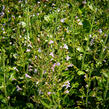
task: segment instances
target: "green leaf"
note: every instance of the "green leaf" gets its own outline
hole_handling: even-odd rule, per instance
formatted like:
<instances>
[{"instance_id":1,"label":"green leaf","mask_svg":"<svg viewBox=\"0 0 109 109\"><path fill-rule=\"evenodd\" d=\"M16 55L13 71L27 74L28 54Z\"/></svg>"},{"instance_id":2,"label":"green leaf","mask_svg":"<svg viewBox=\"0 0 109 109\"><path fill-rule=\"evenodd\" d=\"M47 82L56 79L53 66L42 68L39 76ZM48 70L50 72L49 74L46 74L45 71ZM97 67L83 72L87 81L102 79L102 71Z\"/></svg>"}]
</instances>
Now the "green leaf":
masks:
<instances>
[{"instance_id":1,"label":"green leaf","mask_svg":"<svg viewBox=\"0 0 109 109\"><path fill-rule=\"evenodd\" d=\"M27 105L26 103L27 107L33 109L34 107L32 103L27 103Z\"/></svg>"},{"instance_id":2,"label":"green leaf","mask_svg":"<svg viewBox=\"0 0 109 109\"><path fill-rule=\"evenodd\" d=\"M80 75L84 75L86 73L82 71L78 71L77 74Z\"/></svg>"},{"instance_id":3,"label":"green leaf","mask_svg":"<svg viewBox=\"0 0 109 109\"><path fill-rule=\"evenodd\" d=\"M109 77L108 73L103 72L104 77L108 78Z\"/></svg>"},{"instance_id":4,"label":"green leaf","mask_svg":"<svg viewBox=\"0 0 109 109\"><path fill-rule=\"evenodd\" d=\"M78 12L81 16L82 12L80 8L79 7Z\"/></svg>"},{"instance_id":5,"label":"green leaf","mask_svg":"<svg viewBox=\"0 0 109 109\"><path fill-rule=\"evenodd\" d=\"M41 102L46 108L51 109L51 105L50 105L46 103L44 102L46 101L41 100Z\"/></svg>"}]
</instances>

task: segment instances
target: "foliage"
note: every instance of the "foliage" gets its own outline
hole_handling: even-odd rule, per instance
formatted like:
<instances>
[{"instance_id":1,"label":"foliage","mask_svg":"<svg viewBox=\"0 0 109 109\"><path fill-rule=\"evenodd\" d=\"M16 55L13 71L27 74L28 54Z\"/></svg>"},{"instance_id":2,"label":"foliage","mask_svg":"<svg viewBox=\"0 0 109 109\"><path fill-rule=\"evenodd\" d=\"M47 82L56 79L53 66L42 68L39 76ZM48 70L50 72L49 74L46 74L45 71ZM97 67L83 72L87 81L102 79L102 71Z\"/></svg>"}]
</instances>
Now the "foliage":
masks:
<instances>
[{"instance_id":1,"label":"foliage","mask_svg":"<svg viewBox=\"0 0 109 109\"><path fill-rule=\"evenodd\" d=\"M79 0L39 0L41 1L33 0L1 0L0 3L0 108L3 109L68 109L108 109L109 107L109 69L109 28L109 1L107 0L89 0L85 1Z\"/></svg>"}]
</instances>

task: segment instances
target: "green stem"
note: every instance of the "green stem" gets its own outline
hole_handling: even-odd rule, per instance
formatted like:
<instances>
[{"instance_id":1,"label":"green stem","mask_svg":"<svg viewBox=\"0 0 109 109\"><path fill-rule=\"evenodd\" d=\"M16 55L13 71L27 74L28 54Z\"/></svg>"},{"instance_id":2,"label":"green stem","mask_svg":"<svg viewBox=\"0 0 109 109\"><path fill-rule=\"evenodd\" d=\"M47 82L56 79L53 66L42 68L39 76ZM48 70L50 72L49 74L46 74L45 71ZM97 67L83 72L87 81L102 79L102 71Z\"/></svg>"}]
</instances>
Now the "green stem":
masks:
<instances>
[{"instance_id":1,"label":"green stem","mask_svg":"<svg viewBox=\"0 0 109 109\"><path fill-rule=\"evenodd\" d=\"M89 93L89 89L91 82L90 78L91 80L91 71L89 74L89 80L87 89L86 98L86 108L88 108L88 99Z\"/></svg>"},{"instance_id":2,"label":"green stem","mask_svg":"<svg viewBox=\"0 0 109 109\"><path fill-rule=\"evenodd\" d=\"M90 40L89 36L92 32L94 20L95 18L95 14L92 21L92 22L90 31L88 35L87 45L86 46L83 57L82 62L81 70L82 69L83 71L84 67L84 62L86 55L87 50L89 43L89 38Z\"/></svg>"},{"instance_id":3,"label":"green stem","mask_svg":"<svg viewBox=\"0 0 109 109\"><path fill-rule=\"evenodd\" d=\"M108 91L109 79L108 77L107 79L107 83L105 89L106 87L104 94L104 98L103 105L103 109L105 109L105 105L106 97Z\"/></svg>"},{"instance_id":4,"label":"green stem","mask_svg":"<svg viewBox=\"0 0 109 109\"><path fill-rule=\"evenodd\" d=\"M29 10L29 6L27 6L27 38L29 35L29 29L30 23Z\"/></svg>"},{"instance_id":5,"label":"green stem","mask_svg":"<svg viewBox=\"0 0 109 109\"><path fill-rule=\"evenodd\" d=\"M99 58L100 61L101 59L101 63L102 62L104 58L103 59L104 48L108 39L108 35L107 35L103 44L101 52Z\"/></svg>"},{"instance_id":6,"label":"green stem","mask_svg":"<svg viewBox=\"0 0 109 109\"><path fill-rule=\"evenodd\" d=\"M95 15L94 15L92 20L91 27L91 28L87 37L88 37L87 43L83 56L81 70L85 69L84 68L84 66L86 54L89 43L89 38L90 40L89 36L92 32L94 20L95 20ZM89 75L89 79L87 91L86 96L86 108L88 108L88 99L89 93L89 89L91 82L90 77L91 79L91 74L92 70Z\"/></svg>"},{"instance_id":7,"label":"green stem","mask_svg":"<svg viewBox=\"0 0 109 109\"><path fill-rule=\"evenodd\" d=\"M2 57L3 61L3 67L4 79L4 91L6 100L6 104L8 108L8 100L7 95L6 82L6 74L5 67L6 69L5 64L5 58L6 60L5 55L5 51L6 50L2 49L2 53L3 53Z\"/></svg>"}]
</instances>

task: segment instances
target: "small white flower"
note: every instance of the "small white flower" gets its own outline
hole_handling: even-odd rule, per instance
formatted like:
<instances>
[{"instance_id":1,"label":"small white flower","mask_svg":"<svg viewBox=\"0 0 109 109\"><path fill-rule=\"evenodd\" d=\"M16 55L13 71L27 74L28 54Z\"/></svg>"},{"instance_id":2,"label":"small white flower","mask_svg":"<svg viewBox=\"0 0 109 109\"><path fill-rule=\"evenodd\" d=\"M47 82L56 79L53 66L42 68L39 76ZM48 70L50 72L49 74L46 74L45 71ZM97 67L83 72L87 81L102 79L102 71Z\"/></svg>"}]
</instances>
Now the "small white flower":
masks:
<instances>
[{"instance_id":1,"label":"small white flower","mask_svg":"<svg viewBox=\"0 0 109 109\"><path fill-rule=\"evenodd\" d=\"M31 48L32 48L32 45L30 44L26 45Z\"/></svg>"},{"instance_id":2,"label":"small white flower","mask_svg":"<svg viewBox=\"0 0 109 109\"><path fill-rule=\"evenodd\" d=\"M53 4L52 2L52 6L55 6L54 2Z\"/></svg>"},{"instance_id":3,"label":"small white flower","mask_svg":"<svg viewBox=\"0 0 109 109\"><path fill-rule=\"evenodd\" d=\"M12 78L13 81L17 79L13 78Z\"/></svg>"},{"instance_id":4,"label":"small white flower","mask_svg":"<svg viewBox=\"0 0 109 109\"><path fill-rule=\"evenodd\" d=\"M86 4L86 0L85 0L81 2L83 3L82 4L86 5L84 4Z\"/></svg>"},{"instance_id":5,"label":"small white flower","mask_svg":"<svg viewBox=\"0 0 109 109\"><path fill-rule=\"evenodd\" d=\"M54 73L54 67L51 67L51 68Z\"/></svg>"},{"instance_id":6,"label":"small white flower","mask_svg":"<svg viewBox=\"0 0 109 109\"><path fill-rule=\"evenodd\" d=\"M92 36L90 33L89 37L91 38Z\"/></svg>"},{"instance_id":7,"label":"small white flower","mask_svg":"<svg viewBox=\"0 0 109 109\"><path fill-rule=\"evenodd\" d=\"M64 69L67 71L68 69L69 68Z\"/></svg>"},{"instance_id":8,"label":"small white flower","mask_svg":"<svg viewBox=\"0 0 109 109\"><path fill-rule=\"evenodd\" d=\"M29 65L28 69L29 68L33 68L33 66Z\"/></svg>"},{"instance_id":9,"label":"small white flower","mask_svg":"<svg viewBox=\"0 0 109 109\"><path fill-rule=\"evenodd\" d=\"M53 57L54 57L54 55L52 51L49 55Z\"/></svg>"},{"instance_id":10,"label":"small white flower","mask_svg":"<svg viewBox=\"0 0 109 109\"><path fill-rule=\"evenodd\" d=\"M41 52L41 48L40 49L39 47L38 52Z\"/></svg>"},{"instance_id":11,"label":"small white flower","mask_svg":"<svg viewBox=\"0 0 109 109\"><path fill-rule=\"evenodd\" d=\"M3 12L1 12L0 15L2 16L6 13Z\"/></svg>"},{"instance_id":12,"label":"small white flower","mask_svg":"<svg viewBox=\"0 0 109 109\"><path fill-rule=\"evenodd\" d=\"M37 16L39 16L39 13L37 13Z\"/></svg>"},{"instance_id":13,"label":"small white flower","mask_svg":"<svg viewBox=\"0 0 109 109\"><path fill-rule=\"evenodd\" d=\"M39 82L38 80L36 83L36 86Z\"/></svg>"},{"instance_id":14,"label":"small white flower","mask_svg":"<svg viewBox=\"0 0 109 109\"><path fill-rule=\"evenodd\" d=\"M18 71L19 70L15 67L14 66L14 70Z\"/></svg>"},{"instance_id":15,"label":"small white flower","mask_svg":"<svg viewBox=\"0 0 109 109\"><path fill-rule=\"evenodd\" d=\"M36 14L31 15L34 17L35 15Z\"/></svg>"},{"instance_id":16,"label":"small white flower","mask_svg":"<svg viewBox=\"0 0 109 109\"><path fill-rule=\"evenodd\" d=\"M79 25L83 25L81 21L77 24Z\"/></svg>"},{"instance_id":17,"label":"small white flower","mask_svg":"<svg viewBox=\"0 0 109 109\"><path fill-rule=\"evenodd\" d=\"M15 17L16 16L12 15L13 19L15 19Z\"/></svg>"},{"instance_id":18,"label":"small white flower","mask_svg":"<svg viewBox=\"0 0 109 109\"><path fill-rule=\"evenodd\" d=\"M59 66L60 66L60 63L58 61L56 65Z\"/></svg>"},{"instance_id":19,"label":"small white flower","mask_svg":"<svg viewBox=\"0 0 109 109\"><path fill-rule=\"evenodd\" d=\"M27 74L25 74L25 77L30 78L32 77Z\"/></svg>"},{"instance_id":20,"label":"small white flower","mask_svg":"<svg viewBox=\"0 0 109 109\"><path fill-rule=\"evenodd\" d=\"M62 48L62 46L59 47Z\"/></svg>"},{"instance_id":21,"label":"small white flower","mask_svg":"<svg viewBox=\"0 0 109 109\"><path fill-rule=\"evenodd\" d=\"M26 52L30 52L30 49L27 49Z\"/></svg>"},{"instance_id":22,"label":"small white flower","mask_svg":"<svg viewBox=\"0 0 109 109\"><path fill-rule=\"evenodd\" d=\"M57 11L58 12L61 10L58 8Z\"/></svg>"},{"instance_id":23,"label":"small white flower","mask_svg":"<svg viewBox=\"0 0 109 109\"><path fill-rule=\"evenodd\" d=\"M52 57L50 61L54 60L53 59Z\"/></svg>"},{"instance_id":24,"label":"small white flower","mask_svg":"<svg viewBox=\"0 0 109 109\"><path fill-rule=\"evenodd\" d=\"M10 46L12 43L13 42L10 42Z\"/></svg>"},{"instance_id":25,"label":"small white flower","mask_svg":"<svg viewBox=\"0 0 109 109\"><path fill-rule=\"evenodd\" d=\"M107 35L108 34L104 34L105 38Z\"/></svg>"},{"instance_id":26,"label":"small white flower","mask_svg":"<svg viewBox=\"0 0 109 109\"><path fill-rule=\"evenodd\" d=\"M68 81L64 82L64 83L62 87L66 87L67 90L70 86L70 82Z\"/></svg>"},{"instance_id":27,"label":"small white flower","mask_svg":"<svg viewBox=\"0 0 109 109\"><path fill-rule=\"evenodd\" d=\"M54 63L53 66L54 68L56 65L56 63Z\"/></svg>"},{"instance_id":28,"label":"small white flower","mask_svg":"<svg viewBox=\"0 0 109 109\"><path fill-rule=\"evenodd\" d=\"M63 48L68 49L68 47L65 43Z\"/></svg>"},{"instance_id":29,"label":"small white flower","mask_svg":"<svg viewBox=\"0 0 109 109\"><path fill-rule=\"evenodd\" d=\"M54 42L54 41L50 40L49 44L55 43Z\"/></svg>"},{"instance_id":30,"label":"small white flower","mask_svg":"<svg viewBox=\"0 0 109 109\"><path fill-rule=\"evenodd\" d=\"M5 32L4 30L3 34L7 33Z\"/></svg>"},{"instance_id":31,"label":"small white flower","mask_svg":"<svg viewBox=\"0 0 109 109\"><path fill-rule=\"evenodd\" d=\"M64 23L64 19L59 20L63 23Z\"/></svg>"},{"instance_id":32,"label":"small white flower","mask_svg":"<svg viewBox=\"0 0 109 109\"><path fill-rule=\"evenodd\" d=\"M64 38L61 39L64 40Z\"/></svg>"},{"instance_id":33,"label":"small white flower","mask_svg":"<svg viewBox=\"0 0 109 109\"><path fill-rule=\"evenodd\" d=\"M85 76L84 74L84 78L87 78L86 74Z\"/></svg>"},{"instance_id":34,"label":"small white flower","mask_svg":"<svg viewBox=\"0 0 109 109\"><path fill-rule=\"evenodd\" d=\"M74 64L70 64L66 67L72 67L73 65Z\"/></svg>"},{"instance_id":35,"label":"small white flower","mask_svg":"<svg viewBox=\"0 0 109 109\"><path fill-rule=\"evenodd\" d=\"M79 51L82 49L79 47L76 49Z\"/></svg>"},{"instance_id":36,"label":"small white flower","mask_svg":"<svg viewBox=\"0 0 109 109\"><path fill-rule=\"evenodd\" d=\"M88 84L87 83L86 88L88 88Z\"/></svg>"},{"instance_id":37,"label":"small white flower","mask_svg":"<svg viewBox=\"0 0 109 109\"><path fill-rule=\"evenodd\" d=\"M64 83L62 87L66 87L64 88L67 89L70 87L70 83L71 82L68 81L64 82Z\"/></svg>"},{"instance_id":38,"label":"small white flower","mask_svg":"<svg viewBox=\"0 0 109 109\"><path fill-rule=\"evenodd\" d=\"M98 33L99 31L100 35L102 33L102 29L99 29Z\"/></svg>"},{"instance_id":39,"label":"small white flower","mask_svg":"<svg viewBox=\"0 0 109 109\"><path fill-rule=\"evenodd\" d=\"M64 92L67 94L70 92L67 90Z\"/></svg>"},{"instance_id":40,"label":"small white flower","mask_svg":"<svg viewBox=\"0 0 109 109\"><path fill-rule=\"evenodd\" d=\"M37 69L34 69L34 73L37 73Z\"/></svg>"},{"instance_id":41,"label":"small white flower","mask_svg":"<svg viewBox=\"0 0 109 109\"><path fill-rule=\"evenodd\" d=\"M36 2L39 4L40 4L40 1Z\"/></svg>"},{"instance_id":42,"label":"small white flower","mask_svg":"<svg viewBox=\"0 0 109 109\"><path fill-rule=\"evenodd\" d=\"M21 91L23 89L21 88L17 85L17 87L16 85L17 91Z\"/></svg>"},{"instance_id":43,"label":"small white flower","mask_svg":"<svg viewBox=\"0 0 109 109\"><path fill-rule=\"evenodd\" d=\"M75 16L76 20L78 17L79 16Z\"/></svg>"},{"instance_id":44,"label":"small white flower","mask_svg":"<svg viewBox=\"0 0 109 109\"><path fill-rule=\"evenodd\" d=\"M67 55L66 59L67 61L72 58Z\"/></svg>"},{"instance_id":45,"label":"small white flower","mask_svg":"<svg viewBox=\"0 0 109 109\"><path fill-rule=\"evenodd\" d=\"M37 38L38 42L40 42L40 38Z\"/></svg>"},{"instance_id":46,"label":"small white flower","mask_svg":"<svg viewBox=\"0 0 109 109\"><path fill-rule=\"evenodd\" d=\"M56 65L56 64L55 62L51 68L54 73L54 69Z\"/></svg>"},{"instance_id":47,"label":"small white flower","mask_svg":"<svg viewBox=\"0 0 109 109\"><path fill-rule=\"evenodd\" d=\"M34 70L30 68L29 71L30 72Z\"/></svg>"},{"instance_id":48,"label":"small white flower","mask_svg":"<svg viewBox=\"0 0 109 109\"><path fill-rule=\"evenodd\" d=\"M23 1L19 0L19 4L20 3Z\"/></svg>"},{"instance_id":49,"label":"small white flower","mask_svg":"<svg viewBox=\"0 0 109 109\"><path fill-rule=\"evenodd\" d=\"M49 95L52 93L50 92L46 93Z\"/></svg>"},{"instance_id":50,"label":"small white flower","mask_svg":"<svg viewBox=\"0 0 109 109\"><path fill-rule=\"evenodd\" d=\"M19 17L20 18L21 18L20 14Z\"/></svg>"},{"instance_id":51,"label":"small white flower","mask_svg":"<svg viewBox=\"0 0 109 109\"><path fill-rule=\"evenodd\" d=\"M77 19L77 22L80 22L80 19Z\"/></svg>"},{"instance_id":52,"label":"small white flower","mask_svg":"<svg viewBox=\"0 0 109 109\"><path fill-rule=\"evenodd\" d=\"M33 60L29 59L30 62L33 62L31 61Z\"/></svg>"},{"instance_id":53,"label":"small white flower","mask_svg":"<svg viewBox=\"0 0 109 109\"><path fill-rule=\"evenodd\" d=\"M4 31L4 28L1 29Z\"/></svg>"}]
</instances>

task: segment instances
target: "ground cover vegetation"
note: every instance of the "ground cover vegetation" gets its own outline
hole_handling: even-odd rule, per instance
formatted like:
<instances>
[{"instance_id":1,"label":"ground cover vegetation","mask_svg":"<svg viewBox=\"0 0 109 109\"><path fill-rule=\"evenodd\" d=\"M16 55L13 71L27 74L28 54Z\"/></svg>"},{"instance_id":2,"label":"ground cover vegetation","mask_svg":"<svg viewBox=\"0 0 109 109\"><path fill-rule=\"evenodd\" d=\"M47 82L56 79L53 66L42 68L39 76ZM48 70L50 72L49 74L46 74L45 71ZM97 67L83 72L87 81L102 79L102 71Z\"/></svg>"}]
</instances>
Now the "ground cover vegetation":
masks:
<instances>
[{"instance_id":1,"label":"ground cover vegetation","mask_svg":"<svg viewBox=\"0 0 109 109\"><path fill-rule=\"evenodd\" d=\"M0 0L0 109L109 109L109 1L107 0L85 0L87 1L79 0L16 0Z\"/></svg>"}]
</instances>

